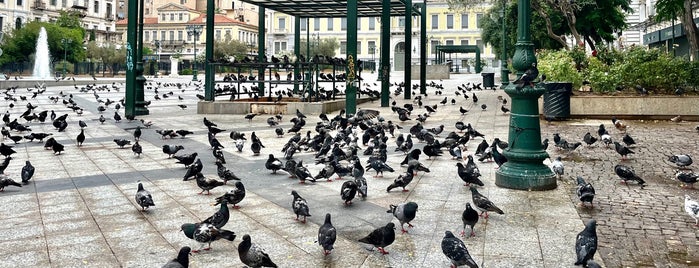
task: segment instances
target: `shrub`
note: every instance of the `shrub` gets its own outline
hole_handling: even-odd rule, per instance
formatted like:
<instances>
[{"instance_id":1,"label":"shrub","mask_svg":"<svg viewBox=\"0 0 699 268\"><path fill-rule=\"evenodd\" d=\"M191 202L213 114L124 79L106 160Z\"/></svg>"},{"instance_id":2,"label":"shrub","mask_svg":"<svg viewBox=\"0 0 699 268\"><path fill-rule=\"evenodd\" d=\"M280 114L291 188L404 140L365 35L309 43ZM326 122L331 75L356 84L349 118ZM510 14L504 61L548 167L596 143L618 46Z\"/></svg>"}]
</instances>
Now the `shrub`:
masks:
<instances>
[{"instance_id":1,"label":"shrub","mask_svg":"<svg viewBox=\"0 0 699 268\"><path fill-rule=\"evenodd\" d=\"M180 75L192 75L193 73L194 72L190 69L182 69L179 74Z\"/></svg>"},{"instance_id":2,"label":"shrub","mask_svg":"<svg viewBox=\"0 0 699 268\"><path fill-rule=\"evenodd\" d=\"M582 84L582 74L576 70L574 61L570 54L566 51L562 50L554 51L546 50L540 52L538 56L538 63L537 67L540 74L545 74L547 77L547 81L558 82L570 82L573 84L573 88L579 88Z\"/></svg>"}]
</instances>

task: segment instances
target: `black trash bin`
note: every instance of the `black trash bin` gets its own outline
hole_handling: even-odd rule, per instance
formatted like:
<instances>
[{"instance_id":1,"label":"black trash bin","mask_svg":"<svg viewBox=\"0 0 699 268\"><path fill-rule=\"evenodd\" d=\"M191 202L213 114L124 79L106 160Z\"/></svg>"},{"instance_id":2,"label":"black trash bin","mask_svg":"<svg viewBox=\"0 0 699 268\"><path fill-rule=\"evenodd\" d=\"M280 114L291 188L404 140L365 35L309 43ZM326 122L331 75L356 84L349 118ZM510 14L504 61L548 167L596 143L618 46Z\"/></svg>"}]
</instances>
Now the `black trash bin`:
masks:
<instances>
[{"instance_id":1,"label":"black trash bin","mask_svg":"<svg viewBox=\"0 0 699 268\"><path fill-rule=\"evenodd\" d=\"M543 84L546 90L543 96L543 109L545 120L566 120L570 118L570 97L572 94L572 83L562 82L549 82Z\"/></svg>"},{"instance_id":2,"label":"black trash bin","mask_svg":"<svg viewBox=\"0 0 699 268\"><path fill-rule=\"evenodd\" d=\"M485 89L490 88L495 89L494 77L494 73L481 73L481 74L483 78L483 88Z\"/></svg>"}]
</instances>

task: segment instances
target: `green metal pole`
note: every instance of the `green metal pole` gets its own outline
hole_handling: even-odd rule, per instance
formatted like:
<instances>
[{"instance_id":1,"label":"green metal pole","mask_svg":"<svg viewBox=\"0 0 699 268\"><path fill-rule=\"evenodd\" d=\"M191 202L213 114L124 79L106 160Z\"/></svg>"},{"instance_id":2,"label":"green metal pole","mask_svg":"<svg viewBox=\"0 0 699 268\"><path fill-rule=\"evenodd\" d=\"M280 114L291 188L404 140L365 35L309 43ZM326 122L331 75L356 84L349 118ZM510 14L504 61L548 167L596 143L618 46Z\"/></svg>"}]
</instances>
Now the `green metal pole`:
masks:
<instances>
[{"instance_id":1,"label":"green metal pole","mask_svg":"<svg viewBox=\"0 0 699 268\"><path fill-rule=\"evenodd\" d=\"M404 57L404 81L405 85L404 92L404 99L411 99L411 69L412 47L412 0L405 0L405 12L404 16L405 20L405 37L404 46L405 50Z\"/></svg>"},{"instance_id":2,"label":"green metal pole","mask_svg":"<svg viewBox=\"0 0 699 268\"><path fill-rule=\"evenodd\" d=\"M192 81L198 81L198 67L196 61L197 52L196 43L200 36L200 34L197 34L197 30L195 28L193 36L194 37L193 50L193 71Z\"/></svg>"},{"instance_id":3,"label":"green metal pole","mask_svg":"<svg viewBox=\"0 0 699 268\"><path fill-rule=\"evenodd\" d=\"M420 6L421 23L420 27L421 37L420 44L422 44L420 51L420 94L426 94L426 76L427 54L427 34L426 29L427 21L426 2L423 2Z\"/></svg>"},{"instance_id":4,"label":"green metal pole","mask_svg":"<svg viewBox=\"0 0 699 268\"><path fill-rule=\"evenodd\" d=\"M310 54L310 18L306 17L306 49L307 61L310 63L313 57ZM303 89L306 91L307 97L307 101L310 101L313 95L313 87L310 83ZM312 71L313 67L309 64L307 69L305 71L305 76L308 81L312 81L314 80L312 79L317 77L312 76ZM319 63L315 62L314 64L315 66ZM316 83L319 80L315 79Z\"/></svg>"},{"instance_id":5,"label":"green metal pole","mask_svg":"<svg viewBox=\"0 0 699 268\"><path fill-rule=\"evenodd\" d=\"M300 17L295 15L294 32L295 32L294 39L294 54L297 60L293 63L294 65L293 74L294 86L293 93L298 95L299 89L299 81L296 80L300 73L300 67L301 69L300 60L301 53L300 48Z\"/></svg>"},{"instance_id":6,"label":"green metal pole","mask_svg":"<svg viewBox=\"0 0 699 268\"><path fill-rule=\"evenodd\" d=\"M502 37L501 72L501 88L504 89L509 83L509 71L507 65L508 65L507 60L507 40L506 42L507 36L506 27L507 11L506 7L507 3L507 0L503 0L502 13L502 30L503 32Z\"/></svg>"},{"instance_id":7,"label":"green metal pole","mask_svg":"<svg viewBox=\"0 0 699 268\"><path fill-rule=\"evenodd\" d=\"M508 137L509 147L502 152L507 157L508 161L500 167L496 173L496 185L505 188L524 190L548 190L556 188L557 184L554 174L543 162L550 155L541 147L541 136L538 106L538 99L546 90L539 84L534 86L526 85L522 88L518 88L513 84L509 84L505 90L512 100ZM520 76L537 61L534 51L534 46L531 40L530 30L531 0L518 0L518 39L513 60L513 66Z\"/></svg>"},{"instance_id":8,"label":"green metal pole","mask_svg":"<svg viewBox=\"0 0 699 268\"><path fill-rule=\"evenodd\" d=\"M214 101L215 99L214 89L215 79L215 65L213 65L214 39L214 26L215 10L216 8L214 0L207 0L207 18L213 18L206 20L205 49L205 75L204 79L205 93L205 101Z\"/></svg>"},{"instance_id":9,"label":"green metal pole","mask_svg":"<svg viewBox=\"0 0 699 268\"><path fill-rule=\"evenodd\" d=\"M262 63L266 63L265 58L265 8L261 6L258 6L258 62ZM260 65L260 68L258 70L258 80L259 96L264 96L265 92L264 83L265 65Z\"/></svg>"},{"instance_id":10,"label":"green metal pole","mask_svg":"<svg viewBox=\"0 0 699 268\"><path fill-rule=\"evenodd\" d=\"M382 5L380 44L380 54L379 58L380 66L380 71L378 76L381 83L381 107L389 107L390 67L390 6L391 0L383 0Z\"/></svg>"},{"instance_id":11,"label":"green metal pole","mask_svg":"<svg viewBox=\"0 0 699 268\"><path fill-rule=\"evenodd\" d=\"M347 53L346 57L347 61L346 100L346 113L351 115L356 113L356 96L358 80L357 75L358 66L356 66L357 38L357 0L347 0Z\"/></svg>"},{"instance_id":12,"label":"green metal pole","mask_svg":"<svg viewBox=\"0 0 699 268\"><path fill-rule=\"evenodd\" d=\"M144 96L144 87L146 79L143 75L144 74L143 57L143 40L144 0L139 0L138 13L138 28L136 44L136 61L137 59L136 67L136 77L135 106L134 115L148 115L149 111L146 107Z\"/></svg>"},{"instance_id":13,"label":"green metal pole","mask_svg":"<svg viewBox=\"0 0 699 268\"><path fill-rule=\"evenodd\" d=\"M135 116L136 81L135 64L135 48L137 37L137 29L138 1L128 1L127 37L126 48L126 79L125 102L125 116Z\"/></svg>"}]
</instances>

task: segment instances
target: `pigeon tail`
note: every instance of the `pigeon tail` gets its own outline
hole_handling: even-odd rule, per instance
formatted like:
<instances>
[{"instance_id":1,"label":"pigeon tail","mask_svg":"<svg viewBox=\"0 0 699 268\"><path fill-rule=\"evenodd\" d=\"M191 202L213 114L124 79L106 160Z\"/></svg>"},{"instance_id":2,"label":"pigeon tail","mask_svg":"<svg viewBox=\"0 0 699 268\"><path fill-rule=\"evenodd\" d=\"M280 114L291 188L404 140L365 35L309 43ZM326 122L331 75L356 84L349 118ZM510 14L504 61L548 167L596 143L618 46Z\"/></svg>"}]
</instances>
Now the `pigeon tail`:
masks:
<instances>
[{"instance_id":1,"label":"pigeon tail","mask_svg":"<svg viewBox=\"0 0 699 268\"><path fill-rule=\"evenodd\" d=\"M236 237L235 233L231 231L225 230L220 230L220 234L219 232L221 238L231 241L235 241L234 240Z\"/></svg>"}]
</instances>

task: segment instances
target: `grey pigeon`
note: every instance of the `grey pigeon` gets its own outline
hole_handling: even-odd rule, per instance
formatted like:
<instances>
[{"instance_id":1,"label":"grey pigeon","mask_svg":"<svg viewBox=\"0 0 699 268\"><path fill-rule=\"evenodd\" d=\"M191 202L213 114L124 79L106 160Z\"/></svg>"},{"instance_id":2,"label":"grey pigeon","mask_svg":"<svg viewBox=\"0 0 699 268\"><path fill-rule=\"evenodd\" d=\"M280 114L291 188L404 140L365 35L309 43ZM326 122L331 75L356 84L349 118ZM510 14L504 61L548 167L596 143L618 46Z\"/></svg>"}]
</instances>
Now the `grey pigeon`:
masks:
<instances>
[{"instance_id":1,"label":"grey pigeon","mask_svg":"<svg viewBox=\"0 0 699 268\"><path fill-rule=\"evenodd\" d=\"M407 233L403 226L407 223L409 227L414 227L410 223L416 216L416 214L418 207L417 203L413 202L409 202L405 203L402 203L398 205L389 205L389 209L386 213L391 213L398 219L401 224L401 229L402 233Z\"/></svg>"},{"instance_id":2,"label":"grey pigeon","mask_svg":"<svg viewBox=\"0 0 699 268\"><path fill-rule=\"evenodd\" d=\"M239 244L238 249L239 257L241 261L246 265L254 268L261 267L277 267L277 265L270 259L269 255L264 252L260 247L255 244L251 243L251 237L247 234L243 236L243 241Z\"/></svg>"},{"instance_id":3,"label":"grey pigeon","mask_svg":"<svg viewBox=\"0 0 699 268\"><path fill-rule=\"evenodd\" d=\"M246 194L246 191L244 185L239 181L238 181L234 183L235 189L231 190L223 195L219 197L216 198L216 203L214 204L219 204L224 202L224 201L228 203L228 204L232 204L234 209L236 209L240 208L237 204L241 202L244 198Z\"/></svg>"},{"instance_id":4,"label":"grey pigeon","mask_svg":"<svg viewBox=\"0 0 699 268\"><path fill-rule=\"evenodd\" d=\"M596 220L592 219L585 224L585 229L578 234L576 238L575 249L577 258L574 264L577 265L581 265L585 266L589 260L592 260L597 249L598 240L596 232Z\"/></svg>"},{"instance_id":5,"label":"grey pigeon","mask_svg":"<svg viewBox=\"0 0 699 268\"><path fill-rule=\"evenodd\" d=\"M472 200L475 206L481 211L480 215L482 215L484 212L486 220L488 217L488 212L495 212L499 214L504 214L504 212L499 208L491 201L486 197L481 194L473 187L470 188L472 195Z\"/></svg>"},{"instance_id":6,"label":"grey pigeon","mask_svg":"<svg viewBox=\"0 0 699 268\"><path fill-rule=\"evenodd\" d=\"M358 189L358 185L353 181L352 180L348 180L343 183L341 189L341 196L345 206L351 205L353 200L356 195Z\"/></svg>"},{"instance_id":7,"label":"grey pigeon","mask_svg":"<svg viewBox=\"0 0 699 268\"><path fill-rule=\"evenodd\" d=\"M471 268L478 268L478 266L472 258L469 253L464 243L458 238L454 236L452 232L448 231L445 231L445 236L441 243L441 247L442 251L445 255L452 262L452 267L456 267L466 265Z\"/></svg>"},{"instance_id":8,"label":"grey pigeon","mask_svg":"<svg viewBox=\"0 0 699 268\"><path fill-rule=\"evenodd\" d=\"M621 165L615 165L614 170L617 176L618 176L623 180L620 182L626 184L629 180L638 182L639 186L640 184L642 189L643 188L646 182L635 174L634 170L627 166Z\"/></svg>"},{"instance_id":9,"label":"grey pigeon","mask_svg":"<svg viewBox=\"0 0 699 268\"><path fill-rule=\"evenodd\" d=\"M306 217L311 216L309 210L308 204L306 200L299 195L295 190L292 190L291 194L293 195L292 208L294 212L296 215L296 221L299 221L299 216L303 216L303 220L300 222L305 223L306 223Z\"/></svg>"},{"instance_id":10,"label":"grey pigeon","mask_svg":"<svg viewBox=\"0 0 699 268\"><path fill-rule=\"evenodd\" d=\"M373 177L383 177L383 172L386 171L390 172L394 172L394 169L386 164L385 162L378 158L374 158L369 160L369 166L365 169L367 170L372 169L376 171L376 175Z\"/></svg>"},{"instance_id":11,"label":"grey pigeon","mask_svg":"<svg viewBox=\"0 0 699 268\"><path fill-rule=\"evenodd\" d=\"M283 165L282 163L279 159L275 158L273 154L269 154L268 160L265 163L265 168L272 171L273 174L276 174L276 171L282 169Z\"/></svg>"},{"instance_id":12,"label":"grey pigeon","mask_svg":"<svg viewBox=\"0 0 699 268\"><path fill-rule=\"evenodd\" d=\"M215 227L219 229L223 227L228 221L230 217L230 215L226 200L222 200L221 205L218 211L213 214L213 215L201 222L202 223L206 223L214 225Z\"/></svg>"},{"instance_id":13,"label":"grey pigeon","mask_svg":"<svg viewBox=\"0 0 699 268\"><path fill-rule=\"evenodd\" d=\"M402 187L404 189L401 191L405 192L410 191L404 188L411 182L414 177L414 175L413 170L409 168L407 172L404 174L400 175L396 178L392 184L387 187L387 192L390 192L392 188L393 189L398 187Z\"/></svg>"},{"instance_id":14,"label":"grey pigeon","mask_svg":"<svg viewBox=\"0 0 699 268\"><path fill-rule=\"evenodd\" d=\"M561 158L560 156L555 159L555 160L551 162L551 169L557 177L558 178L560 179L563 174L564 176L564 166L561 160Z\"/></svg>"},{"instance_id":15,"label":"grey pigeon","mask_svg":"<svg viewBox=\"0 0 699 268\"><path fill-rule=\"evenodd\" d=\"M177 257L176 258L171 260L163 266L161 267L164 268L187 268L189 265L189 256L191 251L190 247L185 246L180 249Z\"/></svg>"},{"instance_id":16,"label":"grey pigeon","mask_svg":"<svg viewBox=\"0 0 699 268\"><path fill-rule=\"evenodd\" d=\"M676 155L673 155L669 156L668 160L676 165L680 168L684 168L692 164L694 162L693 161L690 155L684 154L680 154Z\"/></svg>"},{"instance_id":17,"label":"grey pigeon","mask_svg":"<svg viewBox=\"0 0 699 268\"><path fill-rule=\"evenodd\" d=\"M119 147L123 149L125 145L128 145L132 143L128 140L124 139L113 139L113 140Z\"/></svg>"},{"instance_id":18,"label":"grey pigeon","mask_svg":"<svg viewBox=\"0 0 699 268\"><path fill-rule=\"evenodd\" d=\"M699 226L699 202L696 202L698 201L692 199L689 195L685 195L685 199L684 208L687 213L695 220L695 226Z\"/></svg>"},{"instance_id":19,"label":"grey pigeon","mask_svg":"<svg viewBox=\"0 0 699 268\"><path fill-rule=\"evenodd\" d=\"M625 146L631 147L631 146L636 144L635 140L627 133L623 136L622 141L627 145Z\"/></svg>"},{"instance_id":20,"label":"grey pigeon","mask_svg":"<svg viewBox=\"0 0 699 268\"><path fill-rule=\"evenodd\" d=\"M11 186L22 187L22 185L16 182L8 177L4 175L0 175L0 192L4 191L4 188L8 186Z\"/></svg>"},{"instance_id":21,"label":"grey pigeon","mask_svg":"<svg viewBox=\"0 0 699 268\"><path fill-rule=\"evenodd\" d=\"M475 164L471 155L467 155L468 160L465 166L461 163L457 163L457 173L460 178L465 182L464 186L471 186L471 184L475 184L480 186L484 186L484 183L478 178L482 175L479 170Z\"/></svg>"},{"instance_id":22,"label":"grey pigeon","mask_svg":"<svg viewBox=\"0 0 699 268\"><path fill-rule=\"evenodd\" d=\"M234 180L240 180L240 178L235 175L232 171L223 166L223 163L217 161L216 163L217 167L217 175L223 180L224 184L227 184L227 181Z\"/></svg>"},{"instance_id":23,"label":"grey pigeon","mask_svg":"<svg viewBox=\"0 0 699 268\"><path fill-rule=\"evenodd\" d=\"M142 147L137 140L132 146L132 152L139 157L142 153Z\"/></svg>"},{"instance_id":24,"label":"grey pigeon","mask_svg":"<svg viewBox=\"0 0 699 268\"><path fill-rule=\"evenodd\" d=\"M627 147L623 145L622 145L618 142L613 142L615 146L615 151L622 156L622 160L627 159L629 154L634 154L635 152L631 150Z\"/></svg>"},{"instance_id":25,"label":"grey pigeon","mask_svg":"<svg viewBox=\"0 0 699 268\"><path fill-rule=\"evenodd\" d=\"M370 234L363 238L358 240L360 242L373 245L375 247L383 254L390 254L384 248L389 245L393 243L395 239L395 231L394 233L395 226L393 222L389 222L386 226L373 230Z\"/></svg>"},{"instance_id":26,"label":"grey pigeon","mask_svg":"<svg viewBox=\"0 0 699 268\"><path fill-rule=\"evenodd\" d=\"M694 188L693 186L699 179L699 175L696 174L692 172L688 172L678 171L675 175L675 179L676 179L682 183L682 187L685 188Z\"/></svg>"},{"instance_id":27,"label":"grey pigeon","mask_svg":"<svg viewBox=\"0 0 699 268\"><path fill-rule=\"evenodd\" d=\"M479 218L479 215L477 211L472 208L470 203L467 202L466 205L465 209L462 213L463 231L462 229L461 236L465 236L465 229L466 225L469 225L471 230L470 236L475 236L474 225L478 222Z\"/></svg>"},{"instance_id":28,"label":"grey pigeon","mask_svg":"<svg viewBox=\"0 0 699 268\"><path fill-rule=\"evenodd\" d=\"M198 154L199 153L195 152L187 155L175 155L174 157L177 161L176 163L182 164L186 167L188 167L192 164L194 163L197 158Z\"/></svg>"},{"instance_id":29,"label":"grey pigeon","mask_svg":"<svg viewBox=\"0 0 699 268\"><path fill-rule=\"evenodd\" d=\"M336 240L337 232L336 228L332 225L331 220L331 213L326 213L324 224L320 226L318 233L318 241L319 245L323 247L323 251L324 255L328 255L333 250L333 246Z\"/></svg>"},{"instance_id":30,"label":"grey pigeon","mask_svg":"<svg viewBox=\"0 0 699 268\"><path fill-rule=\"evenodd\" d=\"M26 185L31 178L33 177L35 170L34 166L27 160L24 167L23 167L21 171L21 175L22 183Z\"/></svg>"},{"instance_id":31,"label":"grey pigeon","mask_svg":"<svg viewBox=\"0 0 699 268\"><path fill-rule=\"evenodd\" d=\"M582 177L578 176L576 180L577 180L577 186L576 193L578 197L581 202L581 206L583 206L587 203L589 203L591 207L594 207L593 202L592 204L595 194L595 190L593 186L589 183L585 182L585 181Z\"/></svg>"},{"instance_id":32,"label":"grey pigeon","mask_svg":"<svg viewBox=\"0 0 699 268\"><path fill-rule=\"evenodd\" d=\"M142 210L144 211L151 206L155 206L151 195L149 191L145 190L142 184L142 183L139 182L137 192L135 196L135 199L138 205L141 206Z\"/></svg>"},{"instance_id":33,"label":"grey pigeon","mask_svg":"<svg viewBox=\"0 0 699 268\"><path fill-rule=\"evenodd\" d=\"M181 230L185 235L187 237L196 241L200 244L200 248L191 252L198 253L202 248L205 250L210 250L212 242L222 239L233 241L236 237L234 232L217 228L211 224L205 223L186 223L181 226ZM208 246L205 248L203 247Z\"/></svg>"},{"instance_id":34,"label":"grey pigeon","mask_svg":"<svg viewBox=\"0 0 699 268\"><path fill-rule=\"evenodd\" d=\"M202 191L198 194L202 195L205 190L207 192L206 195L210 195L210 190L216 187L224 185L225 184L221 181L215 180L216 179L207 178L201 173L197 173L195 176L197 185Z\"/></svg>"},{"instance_id":35,"label":"grey pigeon","mask_svg":"<svg viewBox=\"0 0 699 268\"><path fill-rule=\"evenodd\" d=\"M357 192L364 200L368 195L368 187L366 179L362 176L360 177L355 177L354 180L357 186Z\"/></svg>"}]
</instances>

